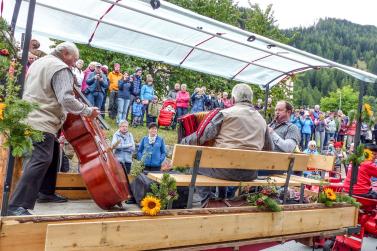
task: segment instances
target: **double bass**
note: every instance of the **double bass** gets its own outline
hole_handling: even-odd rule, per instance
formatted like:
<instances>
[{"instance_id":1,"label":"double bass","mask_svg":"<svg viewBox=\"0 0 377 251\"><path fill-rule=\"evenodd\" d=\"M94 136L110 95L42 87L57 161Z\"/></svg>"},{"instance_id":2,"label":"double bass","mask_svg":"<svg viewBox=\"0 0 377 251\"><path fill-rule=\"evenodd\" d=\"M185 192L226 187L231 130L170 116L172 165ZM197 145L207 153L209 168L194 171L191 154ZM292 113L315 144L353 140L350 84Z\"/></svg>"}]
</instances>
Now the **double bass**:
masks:
<instances>
[{"instance_id":1,"label":"double bass","mask_svg":"<svg viewBox=\"0 0 377 251\"><path fill-rule=\"evenodd\" d=\"M63 126L63 130L65 137L73 147L79 160L80 166L80 173L85 184L92 198L100 208L107 210L120 203L128 198L129 190L128 182L122 167L113 154L111 148L107 142L102 129L98 121L102 121L102 125L106 125L104 121L100 117L93 119L79 115L69 114ZM84 103L89 104L89 102L77 87L74 86L74 92L76 97Z\"/></svg>"}]
</instances>

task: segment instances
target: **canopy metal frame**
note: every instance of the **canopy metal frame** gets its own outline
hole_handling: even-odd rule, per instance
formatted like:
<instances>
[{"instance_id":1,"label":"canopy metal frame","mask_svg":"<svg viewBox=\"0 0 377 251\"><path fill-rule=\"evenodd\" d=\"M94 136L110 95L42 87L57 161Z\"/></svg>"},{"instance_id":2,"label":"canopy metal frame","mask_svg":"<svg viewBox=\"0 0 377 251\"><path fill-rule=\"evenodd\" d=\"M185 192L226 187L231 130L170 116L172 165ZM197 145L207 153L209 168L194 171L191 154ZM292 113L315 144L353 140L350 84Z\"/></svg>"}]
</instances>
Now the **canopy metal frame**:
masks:
<instances>
[{"instance_id":1,"label":"canopy metal frame","mask_svg":"<svg viewBox=\"0 0 377 251\"><path fill-rule=\"evenodd\" d=\"M225 29L248 37L247 42L235 40L221 35L225 33L214 33L207 31L201 27L196 27L184 24L138 9L119 3L121 1L99 0L113 5L98 19L87 16L82 14L69 11L45 4L36 2L35 0L16 0L11 23L11 32L14 33L21 4L22 1L28 2L29 4L25 34L25 45L23 49L22 60L22 72L18 82L21 87L21 93L22 95L25 77L27 60L36 4L38 5L97 22L96 28L89 39L88 44L93 40L97 28L101 23L152 37L187 47L191 49L177 66L181 66L194 50L200 50L209 53L245 63L245 66L240 69L237 73L228 79L233 80L243 71L251 65L257 66L282 73L264 85L265 89L265 107L264 114L266 115L267 102L271 85L274 81L290 75L310 69L329 68L337 68L349 74L352 73L363 76L365 79L360 84L357 125L355 139L355 148L359 144L360 140L362 103L365 87L365 81L373 83L377 83L377 78L373 74L340 64L272 40L234 27L194 13L184 12L178 9L174 9L170 6L163 5L161 8L170 9L183 15L190 16L194 18L210 24L214 24ZM103 20L104 16L115 6L124 8L187 28L209 35L208 39L194 45L170 39L148 32ZM267 53L267 55L253 60L247 61L212 50L198 47L213 38L223 39L229 42L245 46ZM275 56L289 60L306 66L291 70L286 72L276 69L255 63L271 56ZM7 216L9 194L12 181L12 177L14 165L14 158L11 153L10 148L8 159L7 169L5 175L4 190L2 205L1 216ZM319 61L325 65L311 65L301 61L286 56L282 53L269 51L271 48L277 46L282 49ZM357 180L358 166L353 165L352 170L352 176L349 195L353 194L353 186ZM252 44L255 39L267 43L267 49L257 47ZM144 2L149 2L146 0L141 0ZM206 71L201 72L208 73Z\"/></svg>"}]
</instances>

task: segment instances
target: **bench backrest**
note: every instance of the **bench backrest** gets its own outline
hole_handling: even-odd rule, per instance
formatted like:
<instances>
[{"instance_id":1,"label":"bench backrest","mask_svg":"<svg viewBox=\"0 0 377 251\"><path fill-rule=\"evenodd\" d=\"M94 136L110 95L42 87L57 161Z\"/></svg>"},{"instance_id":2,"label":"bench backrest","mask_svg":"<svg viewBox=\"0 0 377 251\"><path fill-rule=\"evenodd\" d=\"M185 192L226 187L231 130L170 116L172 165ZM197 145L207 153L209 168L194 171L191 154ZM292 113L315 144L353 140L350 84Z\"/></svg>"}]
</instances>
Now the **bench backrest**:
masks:
<instances>
[{"instance_id":1,"label":"bench backrest","mask_svg":"<svg viewBox=\"0 0 377 251\"><path fill-rule=\"evenodd\" d=\"M182 145L176 144L174 148L172 159L172 163L174 167L193 168L197 150L202 150L202 154L200 164L200 168L231 168L238 169L261 170L287 170L289 165L290 160L293 156L295 159L293 170L298 171L305 171L308 167L318 169L326 170L326 168L332 168L333 158L330 156L298 154L294 153L285 153L264 151L260 151L236 149L228 149L224 148Z\"/></svg>"}]
</instances>

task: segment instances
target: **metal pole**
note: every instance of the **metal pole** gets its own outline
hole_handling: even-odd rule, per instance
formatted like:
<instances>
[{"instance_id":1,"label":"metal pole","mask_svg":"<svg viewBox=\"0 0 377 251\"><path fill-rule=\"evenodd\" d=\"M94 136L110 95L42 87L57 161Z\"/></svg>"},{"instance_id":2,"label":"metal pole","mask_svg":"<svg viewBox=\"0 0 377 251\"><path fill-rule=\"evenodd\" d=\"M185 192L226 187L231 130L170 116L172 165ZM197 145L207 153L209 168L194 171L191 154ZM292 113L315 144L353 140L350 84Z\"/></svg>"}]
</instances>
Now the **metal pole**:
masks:
<instances>
[{"instance_id":1,"label":"metal pole","mask_svg":"<svg viewBox=\"0 0 377 251\"><path fill-rule=\"evenodd\" d=\"M266 85L265 94L264 107L263 111L264 110L263 112L265 120L267 119L267 108L269 93L269 84Z\"/></svg>"},{"instance_id":2,"label":"metal pole","mask_svg":"<svg viewBox=\"0 0 377 251\"><path fill-rule=\"evenodd\" d=\"M26 26L25 37L24 45L23 49L21 62L22 66L22 70L20 76L18 80L18 84L20 85L20 94L22 97L24 87L24 83L26 74L26 65L28 60L28 56L31 37L35 10L36 0L30 0L29 2L28 17Z\"/></svg>"},{"instance_id":3,"label":"metal pole","mask_svg":"<svg viewBox=\"0 0 377 251\"><path fill-rule=\"evenodd\" d=\"M10 27L11 31L11 36L14 36L15 29L19 13L22 1L23 0L16 0L14 9L13 13Z\"/></svg>"},{"instance_id":4,"label":"metal pole","mask_svg":"<svg viewBox=\"0 0 377 251\"><path fill-rule=\"evenodd\" d=\"M32 28L34 16L36 0L30 0L29 4L27 24L26 27L25 44L24 49L22 55L22 59L21 63L22 65L22 69L21 74L18 79L18 83L20 86L20 94L22 97L23 90L24 80L26 72L26 65L28 57L29 45L30 44ZM8 160L6 174L6 178L4 183L3 198L2 203L1 216L6 216L8 209L8 203L12 181L13 175L15 158L12 154L12 149L10 146L9 151Z\"/></svg>"},{"instance_id":5,"label":"metal pole","mask_svg":"<svg viewBox=\"0 0 377 251\"><path fill-rule=\"evenodd\" d=\"M354 149L356 149L360 143L360 137L362 118L362 114L363 98L365 90L365 83L362 81L360 81L360 85L358 102L357 117L357 124L355 137L354 142ZM350 185L349 194L351 197L353 193L353 185L357 182L358 170L358 165L355 164L357 163L353 163L352 166L352 172Z\"/></svg>"}]
</instances>

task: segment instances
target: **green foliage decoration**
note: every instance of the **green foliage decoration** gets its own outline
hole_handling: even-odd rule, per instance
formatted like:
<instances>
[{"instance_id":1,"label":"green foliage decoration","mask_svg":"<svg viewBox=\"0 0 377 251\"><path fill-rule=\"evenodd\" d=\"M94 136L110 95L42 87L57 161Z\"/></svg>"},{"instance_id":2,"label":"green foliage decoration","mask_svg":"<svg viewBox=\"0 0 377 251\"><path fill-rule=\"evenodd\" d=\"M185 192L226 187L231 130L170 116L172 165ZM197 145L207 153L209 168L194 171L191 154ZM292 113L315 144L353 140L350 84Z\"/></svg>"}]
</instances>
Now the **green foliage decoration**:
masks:
<instances>
[{"instance_id":1,"label":"green foliage decoration","mask_svg":"<svg viewBox=\"0 0 377 251\"><path fill-rule=\"evenodd\" d=\"M277 202L278 198L278 192L276 186L272 185L274 184L270 182L270 178L268 181L269 185L262 188L263 189L259 192L253 193L248 194L246 197L247 202L251 205L256 206L261 209L266 211L279 212L283 209L282 208Z\"/></svg>"},{"instance_id":2,"label":"green foliage decoration","mask_svg":"<svg viewBox=\"0 0 377 251\"><path fill-rule=\"evenodd\" d=\"M20 86L18 86L16 82L21 70L21 66L17 61L17 48L8 30L8 25L4 19L0 18L0 74L0 134L5 136L5 142L2 147L12 147L12 155L16 157L20 157L25 153L30 152L33 148L33 142L39 142L43 140L43 136L42 132L35 130L30 126L23 122L27 117L29 113L38 108L39 105L20 99Z\"/></svg>"},{"instance_id":3,"label":"green foliage decoration","mask_svg":"<svg viewBox=\"0 0 377 251\"><path fill-rule=\"evenodd\" d=\"M161 209L165 209L172 205L173 201L177 200L179 196L178 195L175 179L168 174L169 173L164 173L160 183L159 184L155 183L152 183L150 189L151 187L151 193L148 194L156 197L160 199L161 203Z\"/></svg>"}]
</instances>

